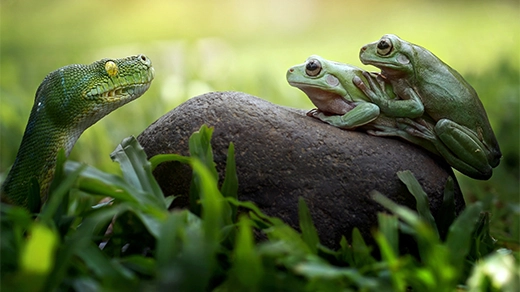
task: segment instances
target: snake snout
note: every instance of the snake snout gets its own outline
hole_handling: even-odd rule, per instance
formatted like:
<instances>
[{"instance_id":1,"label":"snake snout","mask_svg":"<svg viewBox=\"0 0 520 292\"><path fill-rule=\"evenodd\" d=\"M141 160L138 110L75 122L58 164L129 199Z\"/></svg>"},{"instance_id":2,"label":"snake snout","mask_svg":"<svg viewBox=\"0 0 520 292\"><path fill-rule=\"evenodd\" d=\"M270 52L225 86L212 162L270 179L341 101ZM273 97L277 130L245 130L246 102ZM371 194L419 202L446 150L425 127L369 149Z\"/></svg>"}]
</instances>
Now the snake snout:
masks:
<instances>
[{"instance_id":1,"label":"snake snout","mask_svg":"<svg viewBox=\"0 0 520 292\"><path fill-rule=\"evenodd\" d=\"M152 63L150 59L145 55L141 54L140 55L139 53L138 58L143 64L148 66L151 67L152 67Z\"/></svg>"}]
</instances>

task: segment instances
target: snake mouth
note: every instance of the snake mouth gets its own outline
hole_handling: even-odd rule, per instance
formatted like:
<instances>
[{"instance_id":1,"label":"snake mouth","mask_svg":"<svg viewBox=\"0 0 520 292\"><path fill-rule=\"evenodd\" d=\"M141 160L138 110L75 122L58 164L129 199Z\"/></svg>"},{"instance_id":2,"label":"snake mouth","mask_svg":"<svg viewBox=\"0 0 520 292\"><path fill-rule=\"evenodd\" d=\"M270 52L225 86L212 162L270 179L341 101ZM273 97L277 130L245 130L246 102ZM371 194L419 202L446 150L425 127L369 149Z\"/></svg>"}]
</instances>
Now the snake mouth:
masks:
<instances>
[{"instance_id":1,"label":"snake mouth","mask_svg":"<svg viewBox=\"0 0 520 292\"><path fill-rule=\"evenodd\" d=\"M96 85L87 92L86 96L90 99L101 99L111 101L134 99L140 96L148 90L154 77L154 70L152 66L147 72L147 74L142 74L135 76L131 76L124 78L118 78L110 79L102 84Z\"/></svg>"},{"instance_id":2,"label":"snake mouth","mask_svg":"<svg viewBox=\"0 0 520 292\"><path fill-rule=\"evenodd\" d=\"M103 92L97 96L99 98L109 100L114 100L130 98L135 98L141 96L150 86L152 82L147 83L135 84Z\"/></svg>"}]
</instances>

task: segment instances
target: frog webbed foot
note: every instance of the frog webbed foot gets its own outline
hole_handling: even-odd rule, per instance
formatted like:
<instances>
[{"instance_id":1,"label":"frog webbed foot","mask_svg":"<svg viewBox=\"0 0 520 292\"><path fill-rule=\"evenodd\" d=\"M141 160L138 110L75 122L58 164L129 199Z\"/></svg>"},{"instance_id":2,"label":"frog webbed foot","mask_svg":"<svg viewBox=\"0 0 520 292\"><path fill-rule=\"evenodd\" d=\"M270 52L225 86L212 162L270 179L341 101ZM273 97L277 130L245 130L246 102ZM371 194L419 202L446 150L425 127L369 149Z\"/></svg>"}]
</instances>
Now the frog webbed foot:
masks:
<instances>
[{"instance_id":1,"label":"frog webbed foot","mask_svg":"<svg viewBox=\"0 0 520 292\"><path fill-rule=\"evenodd\" d=\"M327 113L317 108L316 108L309 111L308 111L306 115L313 118L321 121L322 122L329 123L329 119L336 119L336 117L334 117L334 115L327 114Z\"/></svg>"},{"instance_id":2,"label":"frog webbed foot","mask_svg":"<svg viewBox=\"0 0 520 292\"><path fill-rule=\"evenodd\" d=\"M306 113L306 116L313 117L313 118L317 118L316 115L320 112L322 112L319 109L315 108L310 110Z\"/></svg>"},{"instance_id":3,"label":"frog webbed foot","mask_svg":"<svg viewBox=\"0 0 520 292\"><path fill-rule=\"evenodd\" d=\"M385 91L385 84L384 80L382 76L376 73L363 72L363 76L366 78L368 85L360 78L358 76L354 76L352 80L355 86L359 88L374 104L380 105L386 101L390 98Z\"/></svg>"},{"instance_id":4,"label":"frog webbed foot","mask_svg":"<svg viewBox=\"0 0 520 292\"><path fill-rule=\"evenodd\" d=\"M401 130L393 127L388 126L376 125L372 125L372 128L366 131L369 135L375 136L388 137L396 136L400 136L400 134Z\"/></svg>"},{"instance_id":5,"label":"frog webbed foot","mask_svg":"<svg viewBox=\"0 0 520 292\"><path fill-rule=\"evenodd\" d=\"M412 119L408 118L397 118L398 127L403 130L409 134L426 140L431 141L435 140L437 136L436 136L434 128L435 126L429 122L421 118Z\"/></svg>"}]
</instances>

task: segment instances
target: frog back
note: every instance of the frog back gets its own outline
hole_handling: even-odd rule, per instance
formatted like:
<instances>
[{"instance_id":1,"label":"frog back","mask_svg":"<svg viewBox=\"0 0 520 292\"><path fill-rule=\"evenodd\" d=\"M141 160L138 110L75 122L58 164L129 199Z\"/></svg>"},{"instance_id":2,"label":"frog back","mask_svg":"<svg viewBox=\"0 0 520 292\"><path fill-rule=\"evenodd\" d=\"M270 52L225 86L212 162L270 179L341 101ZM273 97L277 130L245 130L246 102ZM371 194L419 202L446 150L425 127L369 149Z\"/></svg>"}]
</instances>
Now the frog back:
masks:
<instances>
[{"instance_id":1,"label":"frog back","mask_svg":"<svg viewBox=\"0 0 520 292\"><path fill-rule=\"evenodd\" d=\"M414 66L416 79L412 82L423 103L426 113L436 121L443 119L448 119L458 124L463 125L476 133L480 140L484 142L492 151L494 150L499 153L499 146L490 124L485 110L477 93L474 89L460 74L430 52L421 47L415 50L418 55L415 59L423 62Z\"/></svg>"}]
</instances>

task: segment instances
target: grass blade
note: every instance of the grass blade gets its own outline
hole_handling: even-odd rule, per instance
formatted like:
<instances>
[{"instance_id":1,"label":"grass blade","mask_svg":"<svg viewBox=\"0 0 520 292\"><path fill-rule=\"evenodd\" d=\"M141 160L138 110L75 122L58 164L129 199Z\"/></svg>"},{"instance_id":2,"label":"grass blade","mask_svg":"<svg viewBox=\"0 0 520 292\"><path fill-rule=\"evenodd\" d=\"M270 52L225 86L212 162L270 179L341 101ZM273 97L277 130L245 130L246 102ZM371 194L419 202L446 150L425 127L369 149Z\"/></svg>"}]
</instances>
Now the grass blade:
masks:
<instances>
[{"instance_id":1,"label":"grass blade","mask_svg":"<svg viewBox=\"0 0 520 292\"><path fill-rule=\"evenodd\" d=\"M231 285L234 291L252 291L257 287L262 278L263 272L262 262L260 256L255 248L255 243L250 219L244 216L240 220L238 224L238 229L233 256L233 265L229 276L232 280L234 285Z\"/></svg>"},{"instance_id":2,"label":"grass blade","mask_svg":"<svg viewBox=\"0 0 520 292\"><path fill-rule=\"evenodd\" d=\"M309 247L311 249L312 253L317 254L317 247L319 243L319 239L317 231L313 223L311 215L309 210L303 198L299 196L298 207L299 223L302 234L302 238Z\"/></svg>"},{"instance_id":3,"label":"grass blade","mask_svg":"<svg viewBox=\"0 0 520 292\"><path fill-rule=\"evenodd\" d=\"M472 234L476 227L476 224L482 210L482 204L478 202L467 207L452 224L449 229L446 240L446 245L451 253L452 264L455 266L460 268L463 264L466 256L469 252L471 247Z\"/></svg>"},{"instance_id":4,"label":"grass blade","mask_svg":"<svg viewBox=\"0 0 520 292\"><path fill-rule=\"evenodd\" d=\"M150 158L149 162L150 162L152 171L160 164L164 162L175 161L185 164L189 164L190 162L190 158L188 157L177 154L159 154Z\"/></svg>"},{"instance_id":5,"label":"grass blade","mask_svg":"<svg viewBox=\"0 0 520 292\"><path fill-rule=\"evenodd\" d=\"M455 213L454 190L454 182L452 177L448 177L444 190L443 203L439 211L437 218L437 226L439 231L440 239L445 240L448 230L450 226L453 222L455 218Z\"/></svg>"},{"instance_id":6,"label":"grass blade","mask_svg":"<svg viewBox=\"0 0 520 292\"><path fill-rule=\"evenodd\" d=\"M122 170L123 176L128 183L138 189L153 195L156 199L155 201L161 204L166 208L166 204L164 200L164 196L158 184L153 176L151 166L143 149L136 139L132 136L124 139L111 154L112 159L120 164Z\"/></svg>"},{"instance_id":7,"label":"grass blade","mask_svg":"<svg viewBox=\"0 0 520 292\"><path fill-rule=\"evenodd\" d=\"M372 248L366 244L358 228L354 228L352 232L352 250L353 262L356 267L360 268L371 264L377 262L371 255Z\"/></svg>"},{"instance_id":8,"label":"grass blade","mask_svg":"<svg viewBox=\"0 0 520 292\"><path fill-rule=\"evenodd\" d=\"M406 185L410 193L415 197L416 201L416 207L419 215L431 226L433 231L438 234L437 227L434 218L431 214L427 195L424 191L419 183L414 176L411 171L407 170L408 171L401 171L397 172L397 175L402 182Z\"/></svg>"},{"instance_id":9,"label":"grass blade","mask_svg":"<svg viewBox=\"0 0 520 292\"><path fill-rule=\"evenodd\" d=\"M399 222L397 217L395 216L384 213L378 213L378 217L379 231L386 241L388 245L391 252L396 255L399 253Z\"/></svg>"},{"instance_id":10,"label":"grass blade","mask_svg":"<svg viewBox=\"0 0 520 292\"><path fill-rule=\"evenodd\" d=\"M221 188L221 192L224 197L230 197L238 199L238 179L236 171L236 167L234 149L234 144L231 142L228 149L224 181ZM230 204L231 212L231 218L232 222L236 222L237 207Z\"/></svg>"}]
</instances>

